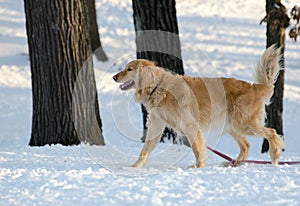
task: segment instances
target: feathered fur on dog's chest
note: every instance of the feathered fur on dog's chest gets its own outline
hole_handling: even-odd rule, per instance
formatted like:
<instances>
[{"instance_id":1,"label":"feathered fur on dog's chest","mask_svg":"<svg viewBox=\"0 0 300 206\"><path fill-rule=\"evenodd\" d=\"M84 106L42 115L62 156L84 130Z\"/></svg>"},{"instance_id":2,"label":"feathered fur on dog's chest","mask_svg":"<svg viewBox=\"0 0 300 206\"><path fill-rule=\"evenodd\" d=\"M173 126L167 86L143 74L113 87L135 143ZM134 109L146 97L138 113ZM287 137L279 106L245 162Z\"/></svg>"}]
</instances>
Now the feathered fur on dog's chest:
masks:
<instances>
[{"instance_id":1,"label":"feathered fur on dog's chest","mask_svg":"<svg viewBox=\"0 0 300 206\"><path fill-rule=\"evenodd\" d=\"M192 91L187 83L182 76L170 74L164 71L164 73L160 75L155 76L155 81L153 81L151 85L143 88L137 88L135 95L136 101L143 104L147 110L149 114L154 110L155 110L158 116L162 119L170 126L174 128L179 128L181 120L188 115L194 114L197 119L199 111L197 102L195 97ZM160 79L164 79L161 82Z\"/></svg>"},{"instance_id":2,"label":"feathered fur on dog's chest","mask_svg":"<svg viewBox=\"0 0 300 206\"><path fill-rule=\"evenodd\" d=\"M162 102L167 98L168 92L164 89L160 87L156 88L154 93L153 90L155 86L149 86L149 87L142 89L138 90L135 94L135 97L136 101L144 105L146 108L148 112L153 108L156 107L160 107L162 106Z\"/></svg>"}]
</instances>

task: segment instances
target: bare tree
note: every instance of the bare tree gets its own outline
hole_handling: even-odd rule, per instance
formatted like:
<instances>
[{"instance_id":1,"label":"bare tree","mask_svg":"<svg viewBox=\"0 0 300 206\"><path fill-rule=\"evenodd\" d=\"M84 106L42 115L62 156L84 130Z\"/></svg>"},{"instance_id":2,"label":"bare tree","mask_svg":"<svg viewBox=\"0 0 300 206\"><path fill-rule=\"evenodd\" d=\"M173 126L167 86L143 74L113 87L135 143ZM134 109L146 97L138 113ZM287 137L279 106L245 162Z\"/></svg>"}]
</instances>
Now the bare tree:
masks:
<instances>
[{"instance_id":1,"label":"bare tree","mask_svg":"<svg viewBox=\"0 0 300 206\"><path fill-rule=\"evenodd\" d=\"M86 15L87 9L84 0L55 0L51 1L31 0L25 0L26 25L30 58L32 78L33 111L32 124L32 131L29 145L34 146L41 146L47 144L56 144L69 145L78 144L84 142L91 144L104 145L104 139L102 135L97 93L95 84L95 80L92 61L89 58L92 53L91 43L87 23Z\"/></svg>"},{"instance_id":2,"label":"bare tree","mask_svg":"<svg viewBox=\"0 0 300 206\"><path fill-rule=\"evenodd\" d=\"M267 24L266 28L267 28L266 36L267 36L266 48L267 48L274 44L281 48L281 52L282 56L281 55L280 65L284 68L285 34L286 29L289 25L289 18L286 13L286 9L284 5L278 0L266 0L266 16L261 22L261 24L264 20ZM282 121L283 103L284 81L284 70L280 70L279 74L275 83L274 92L271 98L270 103L266 108L267 117L266 120L266 126L276 129L278 134L283 135L283 126ZM268 140L264 139L261 152L263 153L269 151L269 145Z\"/></svg>"},{"instance_id":3,"label":"bare tree","mask_svg":"<svg viewBox=\"0 0 300 206\"><path fill-rule=\"evenodd\" d=\"M159 66L166 68L176 73L183 75L184 73L183 64L181 56L181 47L178 34L179 34L176 12L176 5L175 0L149 0L147 1L133 0L133 16L136 35L137 54L137 58L142 59L147 59L155 62ZM144 133L142 140L144 140L147 128L147 110L142 106ZM163 137L173 138L175 141L176 133L166 127Z\"/></svg>"},{"instance_id":4,"label":"bare tree","mask_svg":"<svg viewBox=\"0 0 300 206\"><path fill-rule=\"evenodd\" d=\"M99 61L107 61L108 59L102 47L101 40L100 42L100 37L98 29L97 18L95 4L95 0L86 0L87 8L88 28L91 40L91 42L92 50L95 55Z\"/></svg>"}]
</instances>

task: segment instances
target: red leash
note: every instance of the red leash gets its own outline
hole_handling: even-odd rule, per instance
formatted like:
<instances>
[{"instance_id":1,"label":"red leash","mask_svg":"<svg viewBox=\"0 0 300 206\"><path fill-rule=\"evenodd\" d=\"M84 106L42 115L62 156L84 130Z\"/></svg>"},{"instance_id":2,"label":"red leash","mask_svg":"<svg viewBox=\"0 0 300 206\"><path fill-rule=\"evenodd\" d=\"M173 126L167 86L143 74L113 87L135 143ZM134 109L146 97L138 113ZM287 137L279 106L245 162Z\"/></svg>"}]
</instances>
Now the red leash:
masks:
<instances>
[{"instance_id":1,"label":"red leash","mask_svg":"<svg viewBox=\"0 0 300 206\"><path fill-rule=\"evenodd\" d=\"M218 151L211 148L212 147L207 146L208 149L214 153L228 161L233 165L235 165L239 163L246 163L263 164L272 164L272 162L271 161L267 161L251 160L237 160L230 157ZM291 165L300 164L300 161L287 161L283 162L279 162L279 165L283 165L286 164Z\"/></svg>"}]
</instances>

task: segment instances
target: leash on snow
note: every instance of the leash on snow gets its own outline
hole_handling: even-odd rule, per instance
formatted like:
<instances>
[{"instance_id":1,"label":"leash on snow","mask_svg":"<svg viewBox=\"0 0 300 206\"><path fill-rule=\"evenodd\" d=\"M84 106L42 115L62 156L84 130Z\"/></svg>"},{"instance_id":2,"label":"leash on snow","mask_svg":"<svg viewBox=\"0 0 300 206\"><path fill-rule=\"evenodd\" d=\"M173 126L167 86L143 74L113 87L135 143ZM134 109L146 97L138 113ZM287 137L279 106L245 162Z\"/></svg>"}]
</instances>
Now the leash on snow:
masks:
<instances>
[{"instance_id":1,"label":"leash on snow","mask_svg":"<svg viewBox=\"0 0 300 206\"><path fill-rule=\"evenodd\" d=\"M237 160L230 157L225 154L220 152L216 150L211 148L212 147L207 146L208 149L212 152L216 154L226 160L230 162L234 166L239 163L245 163L262 164L272 164L272 162L271 161L267 161L251 160ZM284 162L280 162L277 164L282 165L286 164L289 165L293 165L300 164L300 161L282 161Z\"/></svg>"}]
</instances>

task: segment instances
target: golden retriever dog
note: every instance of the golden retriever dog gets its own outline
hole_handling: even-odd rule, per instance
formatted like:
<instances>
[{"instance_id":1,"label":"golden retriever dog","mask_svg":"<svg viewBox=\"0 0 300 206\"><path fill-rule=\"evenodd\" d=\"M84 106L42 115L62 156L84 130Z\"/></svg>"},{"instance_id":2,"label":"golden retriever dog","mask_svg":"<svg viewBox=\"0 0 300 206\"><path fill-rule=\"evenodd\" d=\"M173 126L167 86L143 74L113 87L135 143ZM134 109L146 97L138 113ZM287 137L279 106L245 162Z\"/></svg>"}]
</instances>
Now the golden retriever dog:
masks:
<instances>
[{"instance_id":1,"label":"golden retriever dog","mask_svg":"<svg viewBox=\"0 0 300 206\"><path fill-rule=\"evenodd\" d=\"M160 140L162 134L166 126L173 128L176 131L183 133L188 139L196 159L195 168L203 167L206 154L205 138L203 132L212 129L222 129L223 134L229 133L236 141L240 148L240 152L236 160L243 160L247 157L250 145L245 136L259 136L265 138L269 141L270 149L270 156L273 164L277 166L284 144L282 139L273 128L265 128L264 123L265 105L269 100L273 93L273 84L277 76L280 69L279 63L280 51L273 46L265 50L260 60L254 73L256 83L252 83L232 78L205 78L184 76L173 74L157 66L152 62L144 59L140 59L129 62L126 66L124 70L116 74L113 78L116 82L121 83L120 88L123 90L135 89L135 97L136 101L144 105L149 113L149 124L144 145L139 157L133 166L139 168L145 165L150 154ZM222 122L217 124L213 122Z\"/></svg>"}]
</instances>

